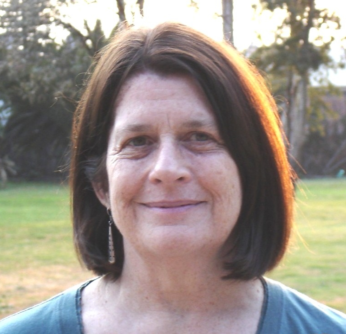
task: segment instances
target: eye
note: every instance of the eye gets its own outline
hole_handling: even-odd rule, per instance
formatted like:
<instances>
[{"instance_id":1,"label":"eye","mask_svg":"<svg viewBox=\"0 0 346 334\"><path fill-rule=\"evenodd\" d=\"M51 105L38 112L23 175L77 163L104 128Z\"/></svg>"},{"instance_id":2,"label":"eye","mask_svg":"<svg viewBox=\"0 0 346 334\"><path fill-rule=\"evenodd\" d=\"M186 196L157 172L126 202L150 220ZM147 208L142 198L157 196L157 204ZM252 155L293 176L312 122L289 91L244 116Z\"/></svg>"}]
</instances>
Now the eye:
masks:
<instances>
[{"instance_id":1,"label":"eye","mask_svg":"<svg viewBox=\"0 0 346 334\"><path fill-rule=\"evenodd\" d=\"M211 139L211 138L208 134L200 132L198 132L193 134L192 133L191 139L195 141L207 141Z\"/></svg>"},{"instance_id":2,"label":"eye","mask_svg":"<svg viewBox=\"0 0 346 334\"><path fill-rule=\"evenodd\" d=\"M147 137L143 136L138 136L140 137L136 137L128 141L128 145L132 146L137 147L148 145L150 144L149 139Z\"/></svg>"}]
</instances>

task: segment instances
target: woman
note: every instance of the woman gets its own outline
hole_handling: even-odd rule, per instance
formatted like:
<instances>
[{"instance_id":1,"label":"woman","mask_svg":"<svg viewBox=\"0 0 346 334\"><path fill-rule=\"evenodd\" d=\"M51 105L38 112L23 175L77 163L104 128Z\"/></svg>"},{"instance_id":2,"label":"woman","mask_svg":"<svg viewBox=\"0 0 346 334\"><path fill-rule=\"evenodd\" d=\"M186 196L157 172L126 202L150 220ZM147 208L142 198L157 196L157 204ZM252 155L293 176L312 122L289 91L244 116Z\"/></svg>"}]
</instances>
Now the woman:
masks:
<instances>
[{"instance_id":1,"label":"woman","mask_svg":"<svg viewBox=\"0 0 346 334\"><path fill-rule=\"evenodd\" d=\"M263 278L264 273L274 268L284 255L289 238L292 220L293 190L291 173L273 100L255 69L227 45L217 43L184 25L167 23L152 29L127 30L117 35L113 42L103 50L76 112L73 137L71 176L75 244L80 257L86 266L101 277L84 284L2 322L0 333L248 333L346 333L346 317L276 282Z\"/></svg>"}]
</instances>

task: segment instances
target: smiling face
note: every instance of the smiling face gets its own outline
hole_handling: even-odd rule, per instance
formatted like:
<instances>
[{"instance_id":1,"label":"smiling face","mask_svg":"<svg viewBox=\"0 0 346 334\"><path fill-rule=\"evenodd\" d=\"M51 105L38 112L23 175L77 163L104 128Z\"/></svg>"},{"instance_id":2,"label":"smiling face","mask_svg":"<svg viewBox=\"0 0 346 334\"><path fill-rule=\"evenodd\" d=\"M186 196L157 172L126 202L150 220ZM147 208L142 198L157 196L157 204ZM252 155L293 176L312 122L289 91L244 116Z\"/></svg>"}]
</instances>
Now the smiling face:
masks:
<instances>
[{"instance_id":1,"label":"smiling face","mask_svg":"<svg viewBox=\"0 0 346 334\"><path fill-rule=\"evenodd\" d=\"M204 252L215 258L232 230L238 218L241 206L241 187L237 167L222 141L210 106L201 91L192 80L184 76L161 76L151 73L145 73L133 77L124 84L116 103L116 115L109 139L106 163L109 184L108 193L97 192L102 203L111 210L115 222L123 237L126 257L132 250L140 254L154 254L174 256L187 254L191 252Z\"/></svg>"}]
</instances>

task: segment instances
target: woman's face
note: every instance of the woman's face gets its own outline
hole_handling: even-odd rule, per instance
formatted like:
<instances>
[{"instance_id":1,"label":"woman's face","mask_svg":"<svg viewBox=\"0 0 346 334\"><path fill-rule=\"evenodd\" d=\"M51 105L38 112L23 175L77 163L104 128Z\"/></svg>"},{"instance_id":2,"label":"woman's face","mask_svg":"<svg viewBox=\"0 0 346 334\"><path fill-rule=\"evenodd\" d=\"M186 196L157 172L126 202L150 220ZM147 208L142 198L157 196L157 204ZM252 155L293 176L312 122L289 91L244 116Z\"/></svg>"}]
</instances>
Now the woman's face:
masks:
<instances>
[{"instance_id":1,"label":"woman's face","mask_svg":"<svg viewBox=\"0 0 346 334\"><path fill-rule=\"evenodd\" d=\"M109 192L99 196L104 204L111 209L114 221L123 236L126 256L134 250L137 254L153 254L163 256L185 255L195 252L217 256L218 252L233 228L239 216L242 195L240 181L236 164L223 144L210 106L199 88L190 78L183 76L168 76L164 77L151 73L144 73L129 79L122 88L116 104L116 115L109 139L106 165L109 183Z\"/></svg>"}]
</instances>

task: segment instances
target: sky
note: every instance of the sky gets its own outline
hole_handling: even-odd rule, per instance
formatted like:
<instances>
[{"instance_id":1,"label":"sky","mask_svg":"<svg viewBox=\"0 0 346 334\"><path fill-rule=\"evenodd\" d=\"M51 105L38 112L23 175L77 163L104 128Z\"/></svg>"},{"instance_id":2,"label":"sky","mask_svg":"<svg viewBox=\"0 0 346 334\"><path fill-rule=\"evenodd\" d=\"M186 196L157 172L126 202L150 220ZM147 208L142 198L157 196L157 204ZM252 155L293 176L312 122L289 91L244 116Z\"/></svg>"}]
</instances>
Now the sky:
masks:
<instances>
[{"instance_id":1,"label":"sky","mask_svg":"<svg viewBox=\"0 0 346 334\"><path fill-rule=\"evenodd\" d=\"M217 40L221 40L222 38L221 0L196 0L199 8L197 9L189 5L191 0L145 0L144 5L144 10L145 14L143 20L139 15L136 5L136 0L127 0L127 17L132 19L132 12L136 13L134 17L134 24L139 25L152 26L164 21L178 21L191 26L199 30ZM262 35L264 43L270 44L273 40L273 33L283 14L277 11L274 16L268 12L262 15L260 19L254 20L255 12L253 5L258 4L258 0L234 0L234 44L237 49L243 51L260 44L256 36L260 33ZM72 14L72 20L77 26L82 24L85 17L92 25L96 18L101 18L103 26L106 31L110 32L118 20L116 3L115 0L97 0L96 3L87 5L84 4L76 7ZM327 8L332 12L336 12L340 18L343 25L341 31L333 33L336 38L346 35L346 0L316 0L316 8ZM338 70L337 73L330 71L330 79L335 85L346 86L346 70L342 71ZM341 45L335 42L333 46L332 55L337 60L345 51Z\"/></svg>"}]
</instances>

